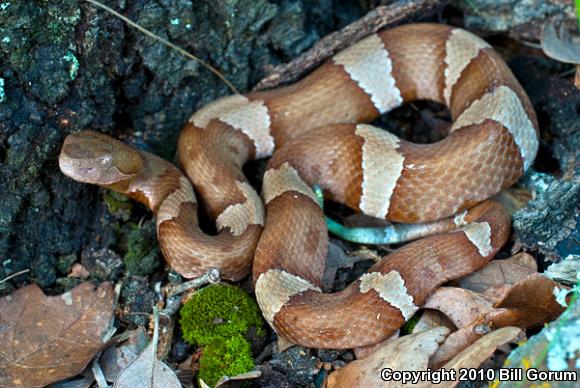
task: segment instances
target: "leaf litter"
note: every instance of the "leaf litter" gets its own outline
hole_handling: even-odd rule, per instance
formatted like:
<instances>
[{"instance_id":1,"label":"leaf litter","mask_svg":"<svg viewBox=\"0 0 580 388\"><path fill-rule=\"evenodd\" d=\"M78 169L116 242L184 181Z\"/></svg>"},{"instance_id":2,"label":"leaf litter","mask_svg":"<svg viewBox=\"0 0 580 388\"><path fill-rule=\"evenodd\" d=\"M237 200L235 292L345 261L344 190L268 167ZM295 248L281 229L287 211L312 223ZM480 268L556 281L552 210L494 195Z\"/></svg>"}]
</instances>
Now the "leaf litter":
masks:
<instances>
[{"instance_id":1,"label":"leaf litter","mask_svg":"<svg viewBox=\"0 0 580 388\"><path fill-rule=\"evenodd\" d=\"M109 283L103 283L96 289L92 283L86 282L61 295L47 297L38 286L33 284L16 290L13 294L0 298L0 387L42 387L49 384L81 373L94 357L104 346L114 332L112 325L114 318L114 291Z\"/></svg>"},{"instance_id":2,"label":"leaf litter","mask_svg":"<svg viewBox=\"0 0 580 388\"><path fill-rule=\"evenodd\" d=\"M158 359L157 352L159 337L159 313L155 306L153 311L154 319L154 332L153 337L147 346L135 360L126 368L120 372L113 388L132 388L136 387L145 388L181 388L181 384L175 372L164 363Z\"/></svg>"}]
</instances>

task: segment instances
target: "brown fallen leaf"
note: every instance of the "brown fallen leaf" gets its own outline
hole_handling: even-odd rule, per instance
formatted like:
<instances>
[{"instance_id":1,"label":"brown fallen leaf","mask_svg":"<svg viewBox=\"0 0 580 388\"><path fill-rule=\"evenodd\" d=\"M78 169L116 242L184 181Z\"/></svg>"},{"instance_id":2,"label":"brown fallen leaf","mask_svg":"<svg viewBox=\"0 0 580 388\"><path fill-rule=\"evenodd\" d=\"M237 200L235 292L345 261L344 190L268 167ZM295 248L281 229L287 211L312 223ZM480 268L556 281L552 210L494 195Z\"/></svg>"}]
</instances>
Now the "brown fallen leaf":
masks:
<instances>
[{"instance_id":1,"label":"brown fallen leaf","mask_svg":"<svg viewBox=\"0 0 580 388\"><path fill-rule=\"evenodd\" d=\"M277 341L277 348L278 352L282 353L287 350L291 347L295 346L296 344L292 342L281 336L278 336Z\"/></svg>"},{"instance_id":2,"label":"brown fallen leaf","mask_svg":"<svg viewBox=\"0 0 580 388\"><path fill-rule=\"evenodd\" d=\"M112 333L112 327L114 307L114 292L109 283L103 283L96 290L93 284L86 282L59 296L46 296L39 287L33 284L20 289L9 295L0 299L0 387L42 387L49 384L81 373L97 352L101 349Z\"/></svg>"},{"instance_id":3,"label":"brown fallen leaf","mask_svg":"<svg viewBox=\"0 0 580 388\"><path fill-rule=\"evenodd\" d=\"M469 346L491 329L509 326L517 326L523 329L531 328L539 326L554 319L561 314L564 309L556 300L554 293L557 283L537 273L532 273L511 286L505 284L504 291L500 297L493 299L486 291L486 295L479 294L469 290L450 287L441 287L427 300L425 307L439 310L449 317L459 329L448 336L446 340L430 360L430 366L439 367L464 349Z\"/></svg>"},{"instance_id":4,"label":"brown fallen leaf","mask_svg":"<svg viewBox=\"0 0 580 388\"><path fill-rule=\"evenodd\" d=\"M472 345L457 355L442 367L448 370L455 369L457 378L459 379L459 369L464 368L478 368L484 361L488 360L499 347L507 343L514 342L522 332L521 328L513 327L506 327L494 331L480 338ZM438 386L442 387L454 387L459 384L459 380L452 382L445 382ZM430 384L421 384L422 387L430 386Z\"/></svg>"},{"instance_id":5,"label":"brown fallen leaf","mask_svg":"<svg viewBox=\"0 0 580 388\"><path fill-rule=\"evenodd\" d=\"M557 302L554 293L555 288L562 288L559 284L549 279L538 273L530 275L524 279L513 285L503 298L494 304L494 309L502 309L501 314L495 315L493 319L495 327L516 326L523 328L530 328L539 326L558 317L563 312L565 308Z\"/></svg>"},{"instance_id":6,"label":"brown fallen leaf","mask_svg":"<svg viewBox=\"0 0 580 388\"><path fill-rule=\"evenodd\" d=\"M441 312L437 310L429 309L425 309L422 313L419 319L413 329L411 333L416 333L427 330L437 327L442 326L448 327L452 331L457 330L457 327L453 323L446 315Z\"/></svg>"},{"instance_id":7,"label":"brown fallen leaf","mask_svg":"<svg viewBox=\"0 0 580 388\"><path fill-rule=\"evenodd\" d=\"M374 353L363 359L351 362L344 367L330 374L326 384L326 388L355 387L391 387L400 386L400 382L386 382L381 379L381 369L388 368L398 371L413 371L426 370L428 361L449 333L449 329L445 327L440 327L415 334L411 334L388 342Z\"/></svg>"},{"instance_id":8,"label":"brown fallen leaf","mask_svg":"<svg viewBox=\"0 0 580 388\"><path fill-rule=\"evenodd\" d=\"M515 186L504 190L499 193L492 198L501 203L507 211L511 216L517 211L526 206L526 205L532 198L532 193L524 187L519 186Z\"/></svg>"},{"instance_id":9,"label":"brown fallen leaf","mask_svg":"<svg viewBox=\"0 0 580 388\"><path fill-rule=\"evenodd\" d=\"M523 279L536 271L524 266L517 264L511 258L506 260L493 260L483 268L471 274L460 279L458 284L463 288L468 289L479 293L483 293L490 288L497 286L512 285ZM528 261L528 258L519 258L518 256L517 261Z\"/></svg>"},{"instance_id":10,"label":"brown fallen leaf","mask_svg":"<svg viewBox=\"0 0 580 388\"><path fill-rule=\"evenodd\" d=\"M491 323L484 318L486 317L480 317L467 325L458 329L450 334L441 345L434 355L429 359L429 368L438 369L462 351L470 346L484 335L491 332Z\"/></svg>"},{"instance_id":11,"label":"brown fallen leaf","mask_svg":"<svg viewBox=\"0 0 580 388\"><path fill-rule=\"evenodd\" d=\"M495 301L488 298L482 294L465 289L453 287L439 287L428 299L422 307L440 311L450 319L456 327L460 328L465 326L488 312L491 308Z\"/></svg>"},{"instance_id":12,"label":"brown fallen leaf","mask_svg":"<svg viewBox=\"0 0 580 388\"><path fill-rule=\"evenodd\" d=\"M439 311L445 315L458 329L450 334L436 352L430 359L429 366L433 368L437 368L452 358L460 352L472 344L483 335L489 332L491 323L488 317L495 311L492 307L495 301L490 299L484 295L465 289L450 287L440 287L431 295L425 304L424 307Z\"/></svg>"},{"instance_id":13,"label":"brown fallen leaf","mask_svg":"<svg viewBox=\"0 0 580 388\"><path fill-rule=\"evenodd\" d=\"M528 253L524 252L520 252L504 260L512 263L529 269L534 272L538 272L538 267L536 259Z\"/></svg>"},{"instance_id":14,"label":"brown fallen leaf","mask_svg":"<svg viewBox=\"0 0 580 388\"><path fill-rule=\"evenodd\" d=\"M356 359L361 359L366 357L377 351L377 350L386 345L387 342L395 340L399 337L399 329L394 334L382 341L372 345L362 347L358 347L353 349Z\"/></svg>"}]
</instances>

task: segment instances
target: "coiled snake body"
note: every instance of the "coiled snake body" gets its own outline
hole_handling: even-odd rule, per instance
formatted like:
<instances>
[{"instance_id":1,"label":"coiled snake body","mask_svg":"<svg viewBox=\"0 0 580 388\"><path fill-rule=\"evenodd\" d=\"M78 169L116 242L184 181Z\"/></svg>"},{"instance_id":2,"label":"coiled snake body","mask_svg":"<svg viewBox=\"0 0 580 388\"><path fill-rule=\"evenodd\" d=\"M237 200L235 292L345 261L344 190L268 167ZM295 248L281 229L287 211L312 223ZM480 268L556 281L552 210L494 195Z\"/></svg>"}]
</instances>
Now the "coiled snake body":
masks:
<instances>
[{"instance_id":1,"label":"coiled snake body","mask_svg":"<svg viewBox=\"0 0 580 388\"><path fill-rule=\"evenodd\" d=\"M287 87L222 98L196 112L182 130L178 146L179 161L188 178L172 164L99 133L85 130L67 137L59 159L62 172L74 179L120 191L146 204L156 213L159 244L168 263L184 277L197 277L211 268L219 268L223 278L237 282L253 271L256 296L266 319L281 336L304 346L324 348L350 348L378 343L396 331L440 284L482 268L509 238L510 219L500 205L486 199L514 183L532 163L538 150L537 119L527 96L502 59L481 39L461 29L435 24L412 24L391 29L370 36L339 53L301 81ZM410 243L381 261L343 291L326 295L320 290L328 239L324 218L311 187L318 183L328 198L374 217L405 223L431 223L430 229L442 233ZM447 105L453 119L449 135L435 144L413 144L365 123L403 103L423 98ZM272 156L263 180L262 200L247 181L241 169L246 160ZM213 237L202 232L198 226L196 188L210 216L215 219L219 233Z\"/></svg>"}]
</instances>

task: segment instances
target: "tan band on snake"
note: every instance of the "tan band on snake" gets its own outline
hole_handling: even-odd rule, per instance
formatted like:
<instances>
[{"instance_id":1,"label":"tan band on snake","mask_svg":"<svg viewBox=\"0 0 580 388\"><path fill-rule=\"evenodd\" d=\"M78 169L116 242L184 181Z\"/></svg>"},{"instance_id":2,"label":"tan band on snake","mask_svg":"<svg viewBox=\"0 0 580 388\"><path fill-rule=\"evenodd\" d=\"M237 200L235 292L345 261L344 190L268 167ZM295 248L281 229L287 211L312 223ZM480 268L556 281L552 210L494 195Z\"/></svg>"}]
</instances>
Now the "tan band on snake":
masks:
<instances>
[{"instance_id":1,"label":"tan band on snake","mask_svg":"<svg viewBox=\"0 0 580 388\"><path fill-rule=\"evenodd\" d=\"M500 204L485 200L514 183L533 162L538 148L537 121L531 103L507 66L485 41L466 31L444 25L415 24L390 29L370 36L338 54L296 84L272 90L222 98L196 112L182 130L178 146L179 161L189 180L173 165L153 155L133 149L105 135L87 131L67 136L60 158L61 171L76 180L100 185L126 194L146 204L156 213L159 243L167 262L184 277L197 277L211 268L218 268L225 279L236 281L248 275L252 266L257 299L268 322L282 337L304 346L326 348L349 348L373 344L388 337L409 319L438 285L481 268L492 258L509 237L510 221ZM403 223L422 223L419 229L441 232L407 245L385 258L343 291L324 295L321 284L328 239L324 218L311 187L320 184L327 198L372 216ZM365 123L400 105L418 99L428 99L447 105L452 115L450 135L435 144L414 144ZM241 168L247 160L272 156L263 183L262 201L246 180ZM198 226L197 203L193 187L219 230L217 236L206 235Z\"/></svg>"}]
</instances>

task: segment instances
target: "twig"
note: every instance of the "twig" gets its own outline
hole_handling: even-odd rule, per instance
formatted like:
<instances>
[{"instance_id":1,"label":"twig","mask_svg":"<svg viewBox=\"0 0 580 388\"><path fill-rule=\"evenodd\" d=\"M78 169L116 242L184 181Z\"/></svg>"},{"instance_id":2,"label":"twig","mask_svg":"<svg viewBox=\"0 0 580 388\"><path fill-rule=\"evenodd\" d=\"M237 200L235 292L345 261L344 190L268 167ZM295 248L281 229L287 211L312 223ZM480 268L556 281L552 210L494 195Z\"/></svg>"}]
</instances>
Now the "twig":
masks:
<instances>
[{"instance_id":1,"label":"twig","mask_svg":"<svg viewBox=\"0 0 580 388\"><path fill-rule=\"evenodd\" d=\"M153 335L151 341L153 345L153 354L155 355L155 359L157 359L157 352L159 340L159 312L158 308L155 304L153 307L153 320L154 328ZM151 377L153 380L153 375ZM150 385L153 386L153 384Z\"/></svg>"},{"instance_id":2,"label":"twig","mask_svg":"<svg viewBox=\"0 0 580 388\"><path fill-rule=\"evenodd\" d=\"M99 388L109 388L106 378L101 367L99 363L99 359L101 355L100 351L94 358L91 365L91 370Z\"/></svg>"},{"instance_id":3,"label":"twig","mask_svg":"<svg viewBox=\"0 0 580 388\"><path fill-rule=\"evenodd\" d=\"M272 88L296 79L303 74L310 70L341 49L362 38L387 26L391 26L419 13L423 16L433 13L443 1L437 0L400 0L390 5L377 7L362 18L352 23L341 30L331 33L319 41L310 49L291 62L274 67L268 76L261 80L255 87L254 91Z\"/></svg>"},{"instance_id":4,"label":"twig","mask_svg":"<svg viewBox=\"0 0 580 388\"><path fill-rule=\"evenodd\" d=\"M129 25L151 38L178 52L188 58L195 61L213 73L229 87L235 94L239 94L239 92L235 86L225 78L225 76L215 68L189 52L150 31L117 12L111 8L95 0L84 0L100 8L122 20Z\"/></svg>"},{"instance_id":5,"label":"twig","mask_svg":"<svg viewBox=\"0 0 580 388\"><path fill-rule=\"evenodd\" d=\"M1 284L13 278L26 273L30 271L30 269L27 269L20 271L16 273L10 275L1 280L0 279L0 284Z\"/></svg>"},{"instance_id":6,"label":"twig","mask_svg":"<svg viewBox=\"0 0 580 388\"><path fill-rule=\"evenodd\" d=\"M206 284L215 283L220 280L220 275L219 270L215 269L211 269L203 275L197 278L181 284L175 285L171 285L166 287L166 294L168 298L173 296L184 292L192 288L196 288L202 286Z\"/></svg>"}]
</instances>

